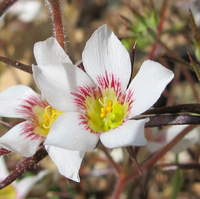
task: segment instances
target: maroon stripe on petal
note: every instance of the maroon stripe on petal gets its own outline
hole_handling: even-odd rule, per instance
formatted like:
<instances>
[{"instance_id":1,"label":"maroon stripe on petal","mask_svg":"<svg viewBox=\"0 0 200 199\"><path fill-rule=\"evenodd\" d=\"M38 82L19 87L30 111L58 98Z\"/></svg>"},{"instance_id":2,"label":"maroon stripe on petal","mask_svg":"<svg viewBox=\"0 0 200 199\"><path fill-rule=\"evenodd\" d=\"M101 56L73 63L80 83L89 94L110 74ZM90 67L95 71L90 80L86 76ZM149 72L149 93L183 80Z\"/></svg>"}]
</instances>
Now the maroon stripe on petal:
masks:
<instances>
[{"instance_id":1,"label":"maroon stripe on petal","mask_svg":"<svg viewBox=\"0 0 200 199\"><path fill-rule=\"evenodd\" d=\"M0 156L5 155L10 153L12 152L4 148L0 148Z\"/></svg>"}]
</instances>

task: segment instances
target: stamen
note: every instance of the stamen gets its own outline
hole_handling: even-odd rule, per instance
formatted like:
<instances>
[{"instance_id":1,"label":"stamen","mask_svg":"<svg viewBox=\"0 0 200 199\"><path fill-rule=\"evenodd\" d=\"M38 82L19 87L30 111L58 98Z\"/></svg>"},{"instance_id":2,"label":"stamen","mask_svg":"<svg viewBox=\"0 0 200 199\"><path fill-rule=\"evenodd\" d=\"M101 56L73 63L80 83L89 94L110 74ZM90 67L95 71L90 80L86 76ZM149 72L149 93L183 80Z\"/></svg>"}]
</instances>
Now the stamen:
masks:
<instances>
[{"instance_id":1,"label":"stamen","mask_svg":"<svg viewBox=\"0 0 200 199\"><path fill-rule=\"evenodd\" d=\"M53 122L51 119L50 122L48 126L45 125L47 124L43 124L43 126L45 129L49 129L51 126Z\"/></svg>"},{"instance_id":2,"label":"stamen","mask_svg":"<svg viewBox=\"0 0 200 199\"><path fill-rule=\"evenodd\" d=\"M106 114L101 113L100 116L101 118L105 118L106 116Z\"/></svg>"},{"instance_id":3,"label":"stamen","mask_svg":"<svg viewBox=\"0 0 200 199\"><path fill-rule=\"evenodd\" d=\"M105 101L107 98L106 96L103 100L103 101L102 103L101 98L99 98L99 102L104 108L106 105Z\"/></svg>"},{"instance_id":4,"label":"stamen","mask_svg":"<svg viewBox=\"0 0 200 199\"><path fill-rule=\"evenodd\" d=\"M105 108L101 108L101 112L104 114L106 114L106 109Z\"/></svg>"},{"instance_id":5,"label":"stamen","mask_svg":"<svg viewBox=\"0 0 200 199\"><path fill-rule=\"evenodd\" d=\"M113 101L111 100L108 101L108 106L111 107L113 106Z\"/></svg>"},{"instance_id":6,"label":"stamen","mask_svg":"<svg viewBox=\"0 0 200 199\"><path fill-rule=\"evenodd\" d=\"M105 118L107 113L106 109L105 108L101 108L101 112L100 116L101 118Z\"/></svg>"},{"instance_id":7,"label":"stamen","mask_svg":"<svg viewBox=\"0 0 200 199\"><path fill-rule=\"evenodd\" d=\"M48 122L51 118L48 112L48 108L49 109L52 107L50 105L45 108L45 113L43 115L45 119L45 122Z\"/></svg>"},{"instance_id":8,"label":"stamen","mask_svg":"<svg viewBox=\"0 0 200 199\"><path fill-rule=\"evenodd\" d=\"M45 119L43 126L45 129L49 129L54 121L56 120L57 116L59 116L58 112L57 114L55 110L52 110L51 106L50 105L45 108L45 113L43 115ZM50 112L48 111L50 108Z\"/></svg>"},{"instance_id":9,"label":"stamen","mask_svg":"<svg viewBox=\"0 0 200 199\"><path fill-rule=\"evenodd\" d=\"M107 109L107 112L110 112L108 113L112 112L112 107L107 107L106 111Z\"/></svg>"}]
</instances>

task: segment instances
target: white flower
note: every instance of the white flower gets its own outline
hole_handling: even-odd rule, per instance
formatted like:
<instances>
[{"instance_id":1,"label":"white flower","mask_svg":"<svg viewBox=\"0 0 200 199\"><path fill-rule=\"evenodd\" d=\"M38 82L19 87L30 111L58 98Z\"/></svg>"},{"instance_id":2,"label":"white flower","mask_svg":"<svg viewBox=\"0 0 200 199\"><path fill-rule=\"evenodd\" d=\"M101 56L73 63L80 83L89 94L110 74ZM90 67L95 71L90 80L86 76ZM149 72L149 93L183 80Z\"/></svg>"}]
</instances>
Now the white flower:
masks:
<instances>
[{"instance_id":1,"label":"white flower","mask_svg":"<svg viewBox=\"0 0 200 199\"><path fill-rule=\"evenodd\" d=\"M150 129L149 130L147 136L149 138L147 142L146 146L149 151L154 152L158 150L163 147L174 139L179 133L185 129L188 125L175 125L171 126L165 130L163 130L155 135L154 130ZM200 141L200 131L199 127L196 127L196 128L192 130L182 139L169 151L171 151L175 153L179 153L185 150L192 145Z\"/></svg>"},{"instance_id":2,"label":"white flower","mask_svg":"<svg viewBox=\"0 0 200 199\"><path fill-rule=\"evenodd\" d=\"M45 99L42 98L42 96L36 93L30 88L26 86L22 85L17 85L9 88L1 93L0 94L0 117L21 118L25 120L23 121L12 128L5 134L0 138L0 155L7 154L11 152L14 152L26 157L29 157L35 154L40 144L42 144L48 135L51 125L62 112L50 106ZM59 170L61 169L65 170L65 173L68 178L73 179L73 175L77 180L77 172L73 173L74 169L79 170L81 162L80 156L82 159L85 153L86 152L73 151L60 148L56 147L51 147L48 152L55 155L52 158L56 164ZM63 162L63 157L65 158ZM67 163L70 162L70 164Z\"/></svg>"},{"instance_id":3,"label":"white flower","mask_svg":"<svg viewBox=\"0 0 200 199\"><path fill-rule=\"evenodd\" d=\"M158 63L149 60L143 63L138 73L127 89L131 73L131 66L129 54L125 48L111 30L105 25L96 30L88 41L83 52L82 58L86 73L73 64L54 38L50 38L43 42L38 42L34 47L34 54L38 65L33 67L33 72L34 78L44 97L50 105L61 111L66 112L59 116L53 124L44 143L49 154L56 164L57 161L65 161L65 158L54 152L54 147L58 147L76 152L71 158L71 162L75 158L81 161L85 151L92 151L100 140L104 146L111 148L127 146L133 145L137 146L146 145L146 140L144 134L144 126L148 119L134 120L130 120L134 117L149 109L158 99L166 86L173 78L173 73ZM60 173L66 176L66 166L59 169ZM78 170L74 169L75 174L73 180L78 181ZM81 157L78 152L82 153Z\"/></svg>"},{"instance_id":4,"label":"white flower","mask_svg":"<svg viewBox=\"0 0 200 199\"><path fill-rule=\"evenodd\" d=\"M42 5L43 5L41 1L39 0L21 0L17 2L12 6L10 7L6 13L11 13L17 15L18 15L19 20L23 22L32 22L36 17L37 19L39 15L40 17L40 13L42 10Z\"/></svg>"},{"instance_id":5,"label":"white flower","mask_svg":"<svg viewBox=\"0 0 200 199\"><path fill-rule=\"evenodd\" d=\"M16 125L0 138L0 145L4 147L0 149L1 151L6 149L13 152L18 153L23 156L28 157L34 155L39 146L44 140L48 133L51 126L53 122L62 112L51 107L40 95L36 93L30 88L26 86L22 85L17 85L9 88L1 93L0 94L0 116L3 117L17 118L21 118L25 120Z\"/></svg>"},{"instance_id":6,"label":"white flower","mask_svg":"<svg viewBox=\"0 0 200 199\"><path fill-rule=\"evenodd\" d=\"M47 175L48 171L46 170L39 172L37 176L32 177L28 177L24 178L18 182L14 182L1 190L0 191L0 199L8 199L6 198L13 199L24 199L33 186L46 175ZM0 182L4 180L9 174L3 157L0 157Z\"/></svg>"}]
</instances>

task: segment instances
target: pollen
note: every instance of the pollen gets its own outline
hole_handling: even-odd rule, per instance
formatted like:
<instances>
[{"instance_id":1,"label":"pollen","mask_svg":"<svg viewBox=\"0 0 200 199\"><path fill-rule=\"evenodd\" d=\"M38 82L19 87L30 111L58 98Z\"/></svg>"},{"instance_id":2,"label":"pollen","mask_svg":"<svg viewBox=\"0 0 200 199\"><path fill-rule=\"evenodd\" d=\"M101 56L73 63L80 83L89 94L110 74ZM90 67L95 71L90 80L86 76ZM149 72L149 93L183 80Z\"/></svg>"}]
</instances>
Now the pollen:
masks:
<instances>
[{"instance_id":1,"label":"pollen","mask_svg":"<svg viewBox=\"0 0 200 199\"><path fill-rule=\"evenodd\" d=\"M104 97L104 102L103 104L100 98L99 100L100 104L104 107L102 109L101 107L101 112L100 116L101 118L105 118L107 114L107 113L111 113L113 109L112 110L113 102L112 100L109 100L107 104L105 103L107 96L105 99Z\"/></svg>"},{"instance_id":2,"label":"pollen","mask_svg":"<svg viewBox=\"0 0 200 199\"><path fill-rule=\"evenodd\" d=\"M101 112L100 116L101 118L105 118L107 113L107 110L105 108L101 108Z\"/></svg>"},{"instance_id":3,"label":"pollen","mask_svg":"<svg viewBox=\"0 0 200 199\"><path fill-rule=\"evenodd\" d=\"M111 107L112 107L113 103L113 101L111 100L108 101L108 106Z\"/></svg>"}]
</instances>

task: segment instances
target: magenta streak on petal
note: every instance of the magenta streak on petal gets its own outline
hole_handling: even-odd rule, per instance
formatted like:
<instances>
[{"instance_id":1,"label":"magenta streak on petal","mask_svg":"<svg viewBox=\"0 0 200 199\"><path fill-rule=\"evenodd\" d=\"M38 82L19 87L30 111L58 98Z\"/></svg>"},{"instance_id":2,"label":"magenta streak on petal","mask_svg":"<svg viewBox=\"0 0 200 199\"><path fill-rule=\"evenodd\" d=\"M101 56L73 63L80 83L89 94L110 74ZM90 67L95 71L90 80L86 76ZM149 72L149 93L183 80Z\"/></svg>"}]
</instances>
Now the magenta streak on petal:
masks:
<instances>
[{"instance_id":1,"label":"magenta streak on petal","mask_svg":"<svg viewBox=\"0 0 200 199\"><path fill-rule=\"evenodd\" d=\"M40 135L39 134L35 134L34 131L35 127L37 127L33 122L29 121L28 121L25 123L24 124L22 128L22 132L23 132L21 135L25 134L26 136L26 138L28 138L32 140L35 140L40 138Z\"/></svg>"},{"instance_id":2,"label":"magenta streak on petal","mask_svg":"<svg viewBox=\"0 0 200 199\"><path fill-rule=\"evenodd\" d=\"M0 156L5 155L10 153L12 152L4 148L0 148Z\"/></svg>"},{"instance_id":3,"label":"magenta streak on petal","mask_svg":"<svg viewBox=\"0 0 200 199\"><path fill-rule=\"evenodd\" d=\"M71 93L71 94L76 97L73 100L73 101L77 106L83 110L87 109L86 108L85 101L87 96L88 97L92 97L90 98L94 97L95 99L96 94L95 89L88 86L79 87L81 86L77 87L76 92Z\"/></svg>"},{"instance_id":4,"label":"magenta streak on petal","mask_svg":"<svg viewBox=\"0 0 200 199\"><path fill-rule=\"evenodd\" d=\"M37 106L38 107L44 108L45 109L49 104L46 102L47 101L42 99L41 95L37 94L36 96L26 96L26 99L21 99L21 108L16 111L18 111L24 114L25 116L29 121L29 122L27 121L23 127L21 135L26 134L26 138L31 138L31 140L34 140L40 138L40 135L34 133L34 129L39 126L38 116L36 114L33 110L33 108Z\"/></svg>"},{"instance_id":5,"label":"magenta streak on petal","mask_svg":"<svg viewBox=\"0 0 200 199\"><path fill-rule=\"evenodd\" d=\"M79 87L81 86L77 87L76 92L71 93L73 97L73 102L78 106L80 110L80 114L79 118L81 122L80 121L79 125L83 125L83 129L84 128L91 131L92 134L93 132L89 127L87 124L89 119L87 113L87 109L85 99L86 101L86 97L90 97L96 99L98 95L100 98L100 91L92 87L87 86Z\"/></svg>"},{"instance_id":6,"label":"magenta streak on petal","mask_svg":"<svg viewBox=\"0 0 200 199\"><path fill-rule=\"evenodd\" d=\"M131 90L130 89L126 95L125 99L126 100L124 101L129 103L128 112L129 112L132 107L132 105L135 100L136 99L132 99L134 98L132 97L134 93L135 92Z\"/></svg>"},{"instance_id":7,"label":"magenta streak on petal","mask_svg":"<svg viewBox=\"0 0 200 199\"><path fill-rule=\"evenodd\" d=\"M113 88L116 93L117 97L119 98L121 97L120 95L122 94L121 81L120 83L119 78L117 78L113 75L115 74L108 74L107 70L106 72L105 70L105 76L97 76L98 87L99 85L101 89L112 88Z\"/></svg>"}]
</instances>

